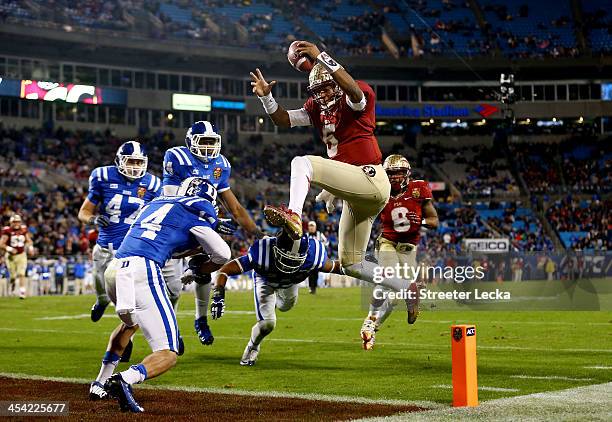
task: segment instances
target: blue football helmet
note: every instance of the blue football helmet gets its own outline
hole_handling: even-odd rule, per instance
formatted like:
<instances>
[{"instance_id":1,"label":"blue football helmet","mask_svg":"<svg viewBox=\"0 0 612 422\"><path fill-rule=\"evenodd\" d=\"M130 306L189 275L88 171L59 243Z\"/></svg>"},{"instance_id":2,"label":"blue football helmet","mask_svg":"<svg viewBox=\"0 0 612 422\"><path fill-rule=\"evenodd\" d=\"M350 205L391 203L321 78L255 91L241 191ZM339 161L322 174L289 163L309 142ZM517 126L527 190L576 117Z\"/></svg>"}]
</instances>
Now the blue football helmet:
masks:
<instances>
[{"instance_id":1,"label":"blue football helmet","mask_svg":"<svg viewBox=\"0 0 612 422\"><path fill-rule=\"evenodd\" d=\"M216 200L217 195L217 191L213 184L207 180L203 178L199 177L190 177L182 181L176 196L197 196L206 199L214 205Z\"/></svg>"},{"instance_id":2,"label":"blue football helmet","mask_svg":"<svg viewBox=\"0 0 612 422\"><path fill-rule=\"evenodd\" d=\"M304 263L307 257L309 246L308 236L304 235L299 239L294 241L283 230L278 235L275 243L273 246L273 251L275 259L275 263L278 270L288 274L296 272Z\"/></svg>"},{"instance_id":3,"label":"blue football helmet","mask_svg":"<svg viewBox=\"0 0 612 422\"><path fill-rule=\"evenodd\" d=\"M129 179L137 179L142 177L146 174L148 162L148 158L146 152L139 142L133 141L129 141L122 144L116 153L115 164L120 174L121 174Z\"/></svg>"},{"instance_id":4,"label":"blue football helmet","mask_svg":"<svg viewBox=\"0 0 612 422\"><path fill-rule=\"evenodd\" d=\"M217 158L219 156L221 148L221 136L214 125L208 121L197 121L189 129L186 135L185 142L191 153L204 161L206 161Z\"/></svg>"}]
</instances>

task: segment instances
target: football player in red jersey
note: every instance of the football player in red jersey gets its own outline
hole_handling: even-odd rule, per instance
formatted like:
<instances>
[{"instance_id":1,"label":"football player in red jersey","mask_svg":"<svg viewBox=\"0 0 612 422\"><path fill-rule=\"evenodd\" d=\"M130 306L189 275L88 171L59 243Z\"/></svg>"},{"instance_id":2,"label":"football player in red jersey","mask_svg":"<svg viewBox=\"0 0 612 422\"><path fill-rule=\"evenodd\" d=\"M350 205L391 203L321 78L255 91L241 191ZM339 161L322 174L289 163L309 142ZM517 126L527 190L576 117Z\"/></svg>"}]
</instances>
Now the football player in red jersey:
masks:
<instances>
[{"instance_id":1,"label":"football player in red jersey","mask_svg":"<svg viewBox=\"0 0 612 422\"><path fill-rule=\"evenodd\" d=\"M289 208L266 205L264 211L267 221L274 226L282 226L292 238L299 239L303 231L301 216L304 202L312 183L324 189L316 198L325 202L329 213L333 210L334 196L344 201L339 227L339 256L346 273L372 282L372 269L365 269L363 262L374 218L383 209L390 195L390 183L381 163L382 157L375 134L375 95L371 87L363 81L355 81L347 71L326 52L321 52L313 43L301 41L296 51L301 56L306 56L316 62L309 74L308 99L302 108L294 110L286 110L273 99L271 89L277 81L267 82L259 69L251 73L253 91L259 98L273 122L279 127L314 126L326 146L328 158L310 155L292 158L291 167L291 176Z\"/></svg>"},{"instance_id":2,"label":"football player in red jersey","mask_svg":"<svg viewBox=\"0 0 612 422\"><path fill-rule=\"evenodd\" d=\"M437 214L432 201L433 197L427 182L422 180L410 180L411 167L407 159L400 155L395 154L388 156L383 165L391 183L391 197L380 215L382 231L376 242L376 249L379 265L385 267L394 267L399 263L403 267L405 263L410 268L416 268L416 251L420 238L421 225L434 229L438 227L439 222ZM385 297L384 292L392 289L379 284L375 288L368 315L363 323L361 334L364 349L369 350L373 348L375 339L375 333L390 314L393 307L392 301ZM408 318L408 323L413 325L418 315L418 296L413 300L407 300ZM416 284L411 283L412 291L417 293ZM410 270L407 276L414 275L414 271ZM413 276L411 281L416 282Z\"/></svg>"},{"instance_id":3,"label":"football player in red jersey","mask_svg":"<svg viewBox=\"0 0 612 422\"><path fill-rule=\"evenodd\" d=\"M25 300L27 289L27 281L26 277L27 257L26 248L30 253L32 249L32 241L26 225L23 224L21 218L18 214L14 214L9 221L9 226L4 227L0 239L0 250L6 251L6 260L11 279L14 280L19 288L19 297Z\"/></svg>"}]
</instances>

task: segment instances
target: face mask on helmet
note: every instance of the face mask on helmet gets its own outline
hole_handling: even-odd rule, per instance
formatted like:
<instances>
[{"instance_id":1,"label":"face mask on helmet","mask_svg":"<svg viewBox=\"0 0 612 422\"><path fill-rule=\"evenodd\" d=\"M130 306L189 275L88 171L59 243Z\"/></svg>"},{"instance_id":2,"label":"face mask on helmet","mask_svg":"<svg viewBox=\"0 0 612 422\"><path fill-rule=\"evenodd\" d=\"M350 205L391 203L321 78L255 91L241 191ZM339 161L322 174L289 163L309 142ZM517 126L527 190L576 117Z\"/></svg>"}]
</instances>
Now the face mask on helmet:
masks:
<instances>
[{"instance_id":1,"label":"face mask on helmet","mask_svg":"<svg viewBox=\"0 0 612 422\"><path fill-rule=\"evenodd\" d=\"M308 249L308 239L304 236L300 239L295 241L283 232L277 238L276 244L273 247L273 251L275 258L275 263L278 270L284 273L289 274L297 272L304 263L307 257Z\"/></svg>"},{"instance_id":2,"label":"face mask on helmet","mask_svg":"<svg viewBox=\"0 0 612 422\"><path fill-rule=\"evenodd\" d=\"M392 191L397 192L403 190L407 186L408 182L408 170L387 170L387 174L390 182Z\"/></svg>"},{"instance_id":3,"label":"face mask on helmet","mask_svg":"<svg viewBox=\"0 0 612 422\"><path fill-rule=\"evenodd\" d=\"M138 142L131 141L123 144L119 149L116 155L115 164L117 166L118 172L129 179L135 179L143 177L146 173L148 164L148 158L145 154L141 146Z\"/></svg>"},{"instance_id":4,"label":"face mask on helmet","mask_svg":"<svg viewBox=\"0 0 612 422\"><path fill-rule=\"evenodd\" d=\"M318 62L309 73L309 84L307 91L309 95L320 107L322 111L329 111L337 105L342 95L342 91L329 72Z\"/></svg>"},{"instance_id":5,"label":"face mask on helmet","mask_svg":"<svg viewBox=\"0 0 612 422\"><path fill-rule=\"evenodd\" d=\"M216 201L217 191L215 187L211 183L204 179L199 177L191 177L184 180L181 184L177 193L177 196L197 196L206 199L213 204Z\"/></svg>"},{"instance_id":6,"label":"face mask on helmet","mask_svg":"<svg viewBox=\"0 0 612 422\"><path fill-rule=\"evenodd\" d=\"M191 153L205 161L216 158L220 155L221 145L221 137L211 123L206 121L200 121L191 126L186 136L186 143Z\"/></svg>"},{"instance_id":7,"label":"face mask on helmet","mask_svg":"<svg viewBox=\"0 0 612 422\"><path fill-rule=\"evenodd\" d=\"M333 109L338 102L342 95L342 91L334 80L329 81L323 82L307 89L309 94L313 99L313 100L319 104L321 110L325 111Z\"/></svg>"}]
</instances>

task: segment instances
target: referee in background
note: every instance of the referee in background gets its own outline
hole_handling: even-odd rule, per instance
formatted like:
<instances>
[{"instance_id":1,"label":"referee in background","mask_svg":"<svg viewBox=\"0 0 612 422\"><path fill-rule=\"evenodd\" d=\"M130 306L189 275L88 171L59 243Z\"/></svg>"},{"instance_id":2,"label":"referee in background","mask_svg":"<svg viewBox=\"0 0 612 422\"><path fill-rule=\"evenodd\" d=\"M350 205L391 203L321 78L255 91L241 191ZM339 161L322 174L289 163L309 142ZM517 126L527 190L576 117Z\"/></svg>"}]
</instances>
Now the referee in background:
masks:
<instances>
[{"instance_id":1,"label":"referee in background","mask_svg":"<svg viewBox=\"0 0 612 422\"><path fill-rule=\"evenodd\" d=\"M314 220L308 222L308 237L315 239L319 241L327 248L329 242L324 234L317 230L317 224ZM310 294L315 294L317 286L319 271L312 271L308 277L309 281L309 288Z\"/></svg>"}]
</instances>

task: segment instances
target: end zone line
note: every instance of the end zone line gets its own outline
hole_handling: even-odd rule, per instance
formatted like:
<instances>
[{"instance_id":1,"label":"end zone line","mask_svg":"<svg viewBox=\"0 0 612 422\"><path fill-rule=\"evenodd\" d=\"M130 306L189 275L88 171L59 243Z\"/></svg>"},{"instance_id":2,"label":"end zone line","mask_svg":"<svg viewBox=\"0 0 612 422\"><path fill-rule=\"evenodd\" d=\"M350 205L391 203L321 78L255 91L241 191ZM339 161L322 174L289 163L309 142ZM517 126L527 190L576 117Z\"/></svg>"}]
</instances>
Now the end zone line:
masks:
<instances>
[{"instance_id":1,"label":"end zone line","mask_svg":"<svg viewBox=\"0 0 612 422\"><path fill-rule=\"evenodd\" d=\"M493 387L489 386L478 386L478 390L481 391L503 392L520 392L520 389L514 388ZM454 387L451 385L442 384L438 385L434 385L430 387L432 388L447 389L451 389Z\"/></svg>"},{"instance_id":2,"label":"end zone line","mask_svg":"<svg viewBox=\"0 0 612 422\"><path fill-rule=\"evenodd\" d=\"M546 352L557 353L561 352L570 353L599 353L612 354L612 349L598 349L558 348L538 348L515 346L501 346L479 345L478 348L484 350L506 350L529 351ZM266 341L271 342L303 343L324 344L348 344L353 345L359 343L358 337L353 341L330 340L320 339L286 338L267 338ZM20 331L47 333L82 334L87 334L99 336L99 332L95 331L75 330L41 329L24 329L12 327L0 327L0 331L22 332ZM412 343L400 342L377 342L378 345L427 348L442 349L448 349L448 344L442 344ZM248 341L248 337L228 336L215 336L219 339ZM196 338L195 335L182 334L184 338Z\"/></svg>"},{"instance_id":3,"label":"end zone line","mask_svg":"<svg viewBox=\"0 0 612 422\"><path fill-rule=\"evenodd\" d=\"M362 397L338 396L315 393L301 393L270 391L260 391L206 387L167 385L151 385L144 384L136 386L139 389L164 390L216 394L239 395L256 397L287 398L333 402L359 403L362 404L380 404L404 406L415 406L430 409L434 409L448 407L440 403L425 401L411 401L395 399L373 399ZM69 383L89 385L92 380L82 378L60 377L52 377L19 373L10 373L0 372L0 377L15 379L64 382ZM84 394L86 397L87 393L84 389Z\"/></svg>"}]
</instances>

